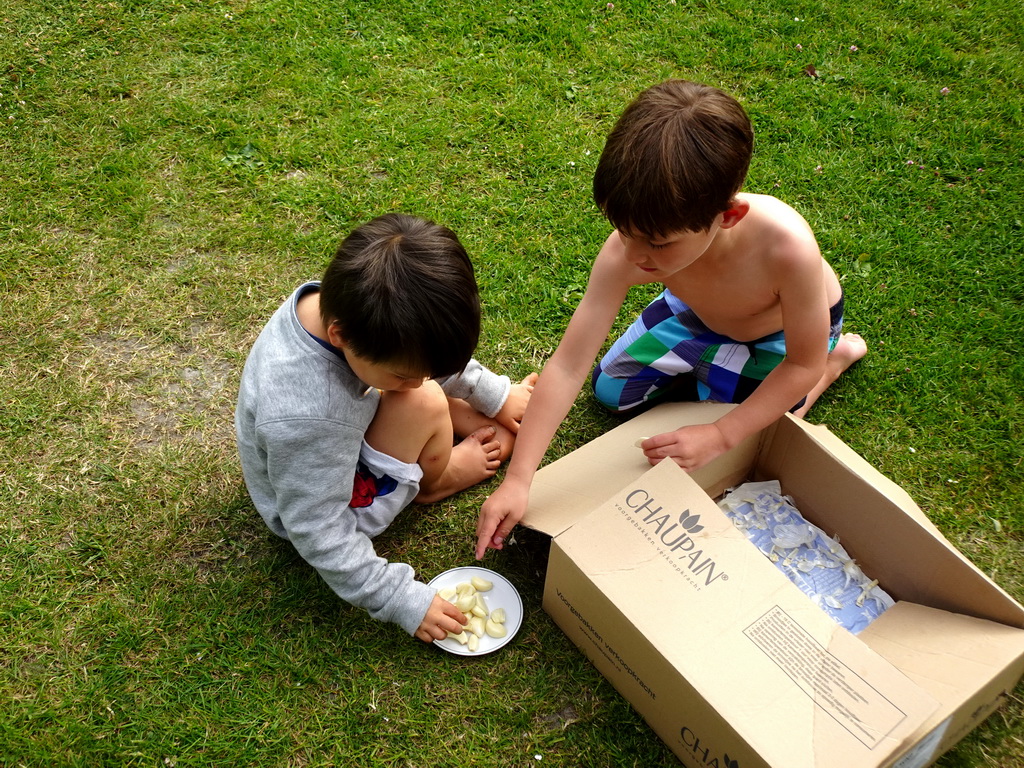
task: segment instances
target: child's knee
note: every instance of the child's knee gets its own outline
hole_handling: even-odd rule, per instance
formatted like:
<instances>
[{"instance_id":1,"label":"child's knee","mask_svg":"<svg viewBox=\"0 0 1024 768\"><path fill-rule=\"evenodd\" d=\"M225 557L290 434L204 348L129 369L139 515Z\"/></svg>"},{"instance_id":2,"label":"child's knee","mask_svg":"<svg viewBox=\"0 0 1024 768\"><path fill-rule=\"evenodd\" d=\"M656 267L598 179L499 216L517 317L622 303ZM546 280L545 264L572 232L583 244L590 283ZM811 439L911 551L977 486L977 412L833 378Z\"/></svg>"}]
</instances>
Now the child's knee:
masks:
<instances>
[{"instance_id":1,"label":"child's knee","mask_svg":"<svg viewBox=\"0 0 1024 768\"><path fill-rule=\"evenodd\" d=\"M447 398L439 384L432 380L427 380L421 386L410 390L383 392L378 412L385 414L391 419L399 418L407 420L409 424L433 422L443 417L447 418L448 411Z\"/></svg>"},{"instance_id":2,"label":"child's knee","mask_svg":"<svg viewBox=\"0 0 1024 768\"><path fill-rule=\"evenodd\" d=\"M624 409L621 401L623 389L627 381L623 379L615 379L602 372L600 365L594 369L591 378L591 383L594 394L599 403L609 410L620 413Z\"/></svg>"},{"instance_id":3,"label":"child's knee","mask_svg":"<svg viewBox=\"0 0 1024 768\"><path fill-rule=\"evenodd\" d=\"M448 416L447 399L437 382L428 381L416 389L401 391L390 391L382 393L377 412L366 433L365 438L369 444L377 450L408 463L415 463L425 444L446 427Z\"/></svg>"}]
</instances>

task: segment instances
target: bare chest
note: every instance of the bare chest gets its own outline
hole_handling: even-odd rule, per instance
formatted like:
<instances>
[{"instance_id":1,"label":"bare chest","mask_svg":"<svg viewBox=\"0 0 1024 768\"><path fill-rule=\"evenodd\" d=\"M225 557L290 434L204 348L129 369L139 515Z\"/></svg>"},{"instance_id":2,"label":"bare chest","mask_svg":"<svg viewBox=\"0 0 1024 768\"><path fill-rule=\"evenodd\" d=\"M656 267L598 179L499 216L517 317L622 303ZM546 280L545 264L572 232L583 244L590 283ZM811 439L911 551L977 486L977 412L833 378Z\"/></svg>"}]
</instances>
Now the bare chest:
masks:
<instances>
[{"instance_id":1,"label":"bare chest","mask_svg":"<svg viewBox=\"0 0 1024 768\"><path fill-rule=\"evenodd\" d=\"M667 288L694 311L710 329L739 341L750 341L782 330L781 303L769 280L752 270L736 273L704 273L685 270L664 283Z\"/></svg>"}]
</instances>

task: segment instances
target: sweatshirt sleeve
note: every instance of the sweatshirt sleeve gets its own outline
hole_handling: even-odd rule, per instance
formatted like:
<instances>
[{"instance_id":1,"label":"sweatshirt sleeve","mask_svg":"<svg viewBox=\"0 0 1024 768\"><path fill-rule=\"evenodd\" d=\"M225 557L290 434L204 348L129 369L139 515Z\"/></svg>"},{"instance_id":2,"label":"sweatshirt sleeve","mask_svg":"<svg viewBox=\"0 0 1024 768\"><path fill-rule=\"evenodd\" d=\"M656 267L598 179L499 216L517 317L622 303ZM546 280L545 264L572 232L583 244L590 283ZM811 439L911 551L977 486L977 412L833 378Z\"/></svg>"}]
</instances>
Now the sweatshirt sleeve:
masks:
<instances>
[{"instance_id":1,"label":"sweatshirt sleeve","mask_svg":"<svg viewBox=\"0 0 1024 768\"><path fill-rule=\"evenodd\" d=\"M466 400L473 408L489 418L493 418L506 402L511 386L510 379L506 376L496 374L487 369L475 359L471 359L469 363L461 373L440 380L441 387L449 397Z\"/></svg>"},{"instance_id":2,"label":"sweatshirt sleeve","mask_svg":"<svg viewBox=\"0 0 1024 768\"><path fill-rule=\"evenodd\" d=\"M303 559L314 567L335 593L348 602L364 609L375 619L396 623L411 635L420 625L434 596L434 590L415 579L412 567L403 563L391 563L377 555L370 538L358 530L355 511L349 506L362 435L356 428L334 421L311 418L265 423L259 429L259 441L265 451L270 483L276 495L276 508L286 535Z\"/></svg>"}]
</instances>

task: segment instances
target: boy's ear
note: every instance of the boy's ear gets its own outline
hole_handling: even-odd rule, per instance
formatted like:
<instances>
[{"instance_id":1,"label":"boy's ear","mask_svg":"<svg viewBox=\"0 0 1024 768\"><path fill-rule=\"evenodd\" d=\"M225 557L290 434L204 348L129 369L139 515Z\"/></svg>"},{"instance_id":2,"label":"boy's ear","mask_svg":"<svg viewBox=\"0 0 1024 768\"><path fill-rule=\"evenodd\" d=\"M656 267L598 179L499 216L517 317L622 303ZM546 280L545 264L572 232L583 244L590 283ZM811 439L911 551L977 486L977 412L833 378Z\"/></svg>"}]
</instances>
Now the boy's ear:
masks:
<instances>
[{"instance_id":1,"label":"boy's ear","mask_svg":"<svg viewBox=\"0 0 1024 768\"><path fill-rule=\"evenodd\" d=\"M333 346L339 349L345 348L345 340L342 333L341 324L337 321L332 321L326 325L327 337L328 335L327 341Z\"/></svg>"},{"instance_id":2,"label":"boy's ear","mask_svg":"<svg viewBox=\"0 0 1024 768\"><path fill-rule=\"evenodd\" d=\"M742 220L750 210L750 205L749 201L738 198L731 202L731 207L722 213L722 218L721 229L727 229L734 226Z\"/></svg>"}]
</instances>

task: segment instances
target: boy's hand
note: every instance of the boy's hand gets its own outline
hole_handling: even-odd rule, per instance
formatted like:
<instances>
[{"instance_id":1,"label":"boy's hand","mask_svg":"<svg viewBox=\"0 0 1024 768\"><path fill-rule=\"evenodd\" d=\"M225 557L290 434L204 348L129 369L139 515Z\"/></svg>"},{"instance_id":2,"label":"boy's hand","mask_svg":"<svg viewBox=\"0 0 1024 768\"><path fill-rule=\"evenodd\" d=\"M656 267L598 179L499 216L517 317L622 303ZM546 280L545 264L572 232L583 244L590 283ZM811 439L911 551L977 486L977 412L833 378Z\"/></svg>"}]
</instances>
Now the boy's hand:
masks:
<instances>
[{"instance_id":1,"label":"boy's hand","mask_svg":"<svg viewBox=\"0 0 1024 768\"><path fill-rule=\"evenodd\" d=\"M435 595L429 608L423 620L415 633L415 637L427 643L447 637L448 631L458 635L468 622L468 618L451 603Z\"/></svg>"},{"instance_id":2,"label":"boy's hand","mask_svg":"<svg viewBox=\"0 0 1024 768\"><path fill-rule=\"evenodd\" d=\"M484 502L478 519L477 532L476 559L481 560L488 548L502 549L504 541L525 513L529 494L529 486L523 487L507 478L490 497Z\"/></svg>"},{"instance_id":3,"label":"boy's hand","mask_svg":"<svg viewBox=\"0 0 1024 768\"><path fill-rule=\"evenodd\" d=\"M725 436L715 423L682 427L675 431L657 435L644 441L641 446L650 464L656 465L666 458L671 458L674 462L689 473L700 468L730 448Z\"/></svg>"},{"instance_id":4,"label":"boy's hand","mask_svg":"<svg viewBox=\"0 0 1024 768\"><path fill-rule=\"evenodd\" d=\"M518 433L519 426L539 375L535 372L525 377L520 383L512 385L505 403L495 417L497 422L508 429L514 434Z\"/></svg>"}]
</instances>

